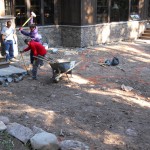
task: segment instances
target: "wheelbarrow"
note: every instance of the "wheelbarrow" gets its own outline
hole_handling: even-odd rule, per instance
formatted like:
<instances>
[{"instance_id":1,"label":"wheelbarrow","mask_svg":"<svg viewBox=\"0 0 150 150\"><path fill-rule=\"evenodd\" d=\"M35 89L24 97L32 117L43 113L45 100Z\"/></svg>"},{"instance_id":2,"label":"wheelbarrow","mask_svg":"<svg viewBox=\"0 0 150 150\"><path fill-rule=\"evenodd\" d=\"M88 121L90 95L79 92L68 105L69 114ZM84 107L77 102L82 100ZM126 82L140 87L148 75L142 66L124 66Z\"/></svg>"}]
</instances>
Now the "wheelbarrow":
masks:
<instances>
[{"instance_id":1,"label":"wheelbarrow","mask_svg":"<svg viewBox=\"0 0 150 150\"><path fill-rule=\"evenodd\" d=\"M58 83L59 82L61 77L64 75L66 75L69 80L68 74L70 74L72 77L72 70L78 65L82 62L83 61L81 61L77 63L75 62L77 61L70 61L62 59L58 59L54 61L51 57L51 60L49 60L46 58L41 56L39 57L35 57L34 55L34 57L42 60L47 62L51 66L53 75L52 78L52 79L54 83Z\"/></svg>"}]
</instances>

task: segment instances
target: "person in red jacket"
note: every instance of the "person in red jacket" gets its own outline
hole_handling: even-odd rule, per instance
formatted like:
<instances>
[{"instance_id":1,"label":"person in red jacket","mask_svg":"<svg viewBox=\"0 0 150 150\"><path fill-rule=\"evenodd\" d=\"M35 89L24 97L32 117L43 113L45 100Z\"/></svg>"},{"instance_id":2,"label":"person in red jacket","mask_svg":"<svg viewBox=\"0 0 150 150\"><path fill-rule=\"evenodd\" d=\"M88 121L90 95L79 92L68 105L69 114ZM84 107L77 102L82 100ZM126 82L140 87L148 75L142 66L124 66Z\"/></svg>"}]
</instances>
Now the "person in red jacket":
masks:
<instances>
[{"instance_id":1,"label":"person in red jacket","mask_svg":"<svg viewBox=\"0 0 150 150\"><path fill-rule=\"evenodd\" d=\"M21 53L31 50L33 54L34 59L32 71L32 79L37 79L37 74L38 66L43 63L43 60L36 58L37 57L41 57L39 56L45 57L45 56L47 52L45 48L41 43L37 42L34 41L29 39L25 39L25 40L24 42L29 46L22 51L21 52Z\"/></svg>"}]
</instances>

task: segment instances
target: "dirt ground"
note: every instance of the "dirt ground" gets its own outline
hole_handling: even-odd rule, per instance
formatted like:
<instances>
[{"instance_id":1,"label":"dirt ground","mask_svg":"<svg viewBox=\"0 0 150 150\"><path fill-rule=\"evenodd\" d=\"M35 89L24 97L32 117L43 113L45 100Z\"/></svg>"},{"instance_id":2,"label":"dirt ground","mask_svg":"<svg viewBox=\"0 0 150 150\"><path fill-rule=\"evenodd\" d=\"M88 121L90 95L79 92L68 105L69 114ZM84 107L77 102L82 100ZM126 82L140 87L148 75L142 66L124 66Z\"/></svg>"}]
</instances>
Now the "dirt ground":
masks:
<instances>
[{"instance_id":1,"label":"dirt ground","mask_svg":"<svg viewBox=\"0 0 150 150\"><path fill-rule=\"evenodd\" d=\"M112 44L104 45L81 49L77 48L68 49L66 48L59 48L58 54L51 54L50 50L47 57L60 58L74 60L77 62L82 61L79 65L74 68L72 77L69 76L70 82L64 74L63 78L57 83L52 83L51 79L52 75L52 71L50 66L46 61L44 66L38 71L38 80L30 80L28 75L21 81L18 83L10 83L8 87L0 87L0 115L8 116L11 122L16 122L21 124L30 128L36 126L41 128L48 132L56 134L60 140L67 140L65 139L77 140L83 142L89 146L91 150L150 150L150 68L150 42L137 40L133 42L121 42ZM110 60L115 56L119 59L119 65L115 66L102 66L99 64L108 59ZM26 148L19 142L15 140L14 143L14 150L25 150ZM19 54L18 58L20 61L14 64L15 66L24 67L24 66ZM125 91L120 87L123 85L134 88L132 91ZM27 52L24 56L26 64L27 66L29 63L29 55ZM63 131L64 137L59 137L60 131Z\"/></svg>"}]
</instances>

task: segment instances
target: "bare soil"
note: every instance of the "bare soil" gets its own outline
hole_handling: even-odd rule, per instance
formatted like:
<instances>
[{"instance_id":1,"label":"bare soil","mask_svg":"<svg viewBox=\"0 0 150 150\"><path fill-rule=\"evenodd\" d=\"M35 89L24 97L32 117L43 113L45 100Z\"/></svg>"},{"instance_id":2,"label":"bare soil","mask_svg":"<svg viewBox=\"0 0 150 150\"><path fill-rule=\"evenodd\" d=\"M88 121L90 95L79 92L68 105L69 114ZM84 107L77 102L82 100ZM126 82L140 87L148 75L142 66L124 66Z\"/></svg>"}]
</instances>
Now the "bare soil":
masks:
<instances>
[{"instance_id":1,"label":"bare soil","mask_svg":"<svg viewBox=\"0 0 150 150\"><path fill-rule=\"evenodd\" d=\"M74 68L72 77L69 76L69 81L65 74L58 83L52 83L52 70L49 64L46 61L44 67L40 68L38 72L38 80L29 80L30 76L27 75L23 80L18 83L10 83L8 87L0 87L0 115L8 116L11 122L17 122L32 129L33 125L41 128L48 132L56 134L60 141L69 139L83 142L89 146L93 150L150 150L150 68L150 42L142 41L137 41L131 42L123 42L81 49L75 48L74 49L60 48L57 54L48 53L47 57L60 58L74 60L77 62L82 61L79 65ZM115 56L119 59L120 63L116 66L103 66L99 64L108 59L110 60ZM14 150L24 150L26 149L21 142L14 140ZM19 54L18 59L21 60L13 65L24 68L23 62ZM131 91L124 91L121 87L123 84L134 89ZM27 66L29 64L29 55L27 52L24 57ZM64 137L59 136L61 130L63 131Z\"/></svg>"}]
</instances>

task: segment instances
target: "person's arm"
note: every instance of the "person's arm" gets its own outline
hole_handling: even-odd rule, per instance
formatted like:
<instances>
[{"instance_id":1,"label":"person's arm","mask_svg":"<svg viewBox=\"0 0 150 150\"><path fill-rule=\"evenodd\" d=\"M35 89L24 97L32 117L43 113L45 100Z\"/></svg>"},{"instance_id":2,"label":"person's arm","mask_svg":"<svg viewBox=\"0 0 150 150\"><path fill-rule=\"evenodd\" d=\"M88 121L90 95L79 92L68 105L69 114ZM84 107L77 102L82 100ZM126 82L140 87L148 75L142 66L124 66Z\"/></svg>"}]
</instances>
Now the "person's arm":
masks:
<instances>
[{"instance_id":1,"label":"person's arm","mask_svg":"<svg viewBox=\"0 0 150 150\"><path fill-rule=\"evenodd\" d=\"M28 47L23 50L25 52L30 50L31 49L30 46Z\"/></svg>"},{"instance_id":2,"label":"person's arm","mask_svg":"<svg viewBox=\"0 0 150 150\"><path fill-rule=\"evenodd\" d=\"M1 37L2 38L2 42L6 41L5 40L5 38L6 36L2 34Z\"/></svg>"},{"instance_id":3,"label":"person's arm","mask_svg":"<svg viewBox=\"0 0 150 150\"><path fill-rule=\"evenodd\" d=\"M22 53L23 53L30 50L32 48L28 47L19 52Z\"/></svg>"},{"instance_id":4,"label":"person's arm","mask_svg":"<svg viewBox=\"0 0 150 150\"><path fill-rule=\"evenodd\" d=\"M21 33L26 36L30 36L30 33L23 30L21 30Z\"/></svg>"},{"instance_id":5,"label":"person's arm","mask_svg":"<svg viewBox=\"0 0 150 150\"><path fill-rule=\"evenodd\" d=\"M4 41L6 37L5 33L5 29L3 28L1 32L2 43L3 41L4 43Z\"/></svg>"}]
</instances>

